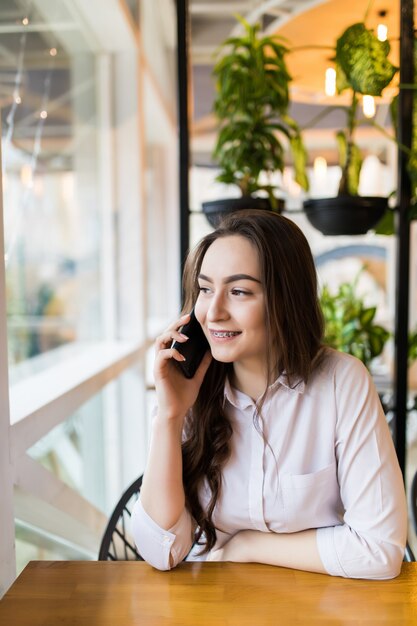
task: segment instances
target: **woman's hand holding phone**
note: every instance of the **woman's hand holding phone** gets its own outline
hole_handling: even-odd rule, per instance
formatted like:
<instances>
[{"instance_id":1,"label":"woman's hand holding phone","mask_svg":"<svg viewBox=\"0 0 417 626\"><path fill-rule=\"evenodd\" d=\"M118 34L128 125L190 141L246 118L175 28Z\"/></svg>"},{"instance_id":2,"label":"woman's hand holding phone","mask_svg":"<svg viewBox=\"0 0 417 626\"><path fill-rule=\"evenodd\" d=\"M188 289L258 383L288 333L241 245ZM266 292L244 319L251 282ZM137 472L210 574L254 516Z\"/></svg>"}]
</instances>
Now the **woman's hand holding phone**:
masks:
<instances>
[{"instance_id":1,"label":"woman's hand holding phone","mask_svg":"<svg viewBox=\"0 0 417 626\"><path fill-rule=\"evenodd\" d=\"M199 390L212 358L208 347L193 377L187 378L178 365L187 361L172 341L184 344L191 340L180 332L181 328L191 320L191 314L186 314L180 318L173 324L168 327L166 331L157 338L155 346L156 350L156 355L154 369L154 375L156 391L158 402L158 417L164 419L183 419L190 408L196 401Z\"/></svg>"}]
</instances>

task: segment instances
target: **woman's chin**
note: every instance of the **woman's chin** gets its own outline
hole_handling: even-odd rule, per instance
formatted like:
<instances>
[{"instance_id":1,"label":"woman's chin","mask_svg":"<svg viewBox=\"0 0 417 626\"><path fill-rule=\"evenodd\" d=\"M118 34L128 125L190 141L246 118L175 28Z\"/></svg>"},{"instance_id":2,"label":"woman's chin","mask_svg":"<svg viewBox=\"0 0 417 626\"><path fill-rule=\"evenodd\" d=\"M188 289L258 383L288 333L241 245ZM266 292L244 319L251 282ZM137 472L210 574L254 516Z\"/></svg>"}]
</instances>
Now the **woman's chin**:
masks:
<instances>
[{"instance_id":1,"label":"woman's chin","mask_svg":"<svg viewBox=\"0 0 417 626\"><path fill-rule=\"evenodd\" d=\"M228 354L223 350L217 349L213 347L212 346L211 351L212 357L217 361L223 363L229 363L234 362L234 358L230 353Z\"/></svg>"}]
</instances>

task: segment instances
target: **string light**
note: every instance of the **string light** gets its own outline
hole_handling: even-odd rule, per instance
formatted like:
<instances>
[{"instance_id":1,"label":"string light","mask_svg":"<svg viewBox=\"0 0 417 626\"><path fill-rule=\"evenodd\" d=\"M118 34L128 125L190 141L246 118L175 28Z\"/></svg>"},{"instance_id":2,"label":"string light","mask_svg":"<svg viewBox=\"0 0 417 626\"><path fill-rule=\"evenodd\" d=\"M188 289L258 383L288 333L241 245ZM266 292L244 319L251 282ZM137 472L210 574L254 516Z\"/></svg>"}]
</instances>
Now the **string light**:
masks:
<instances>
[{"instance_id":1,"label":"string light","mask_svg":"<svg viewBox=\"0 0 417 626\"><path fill-rule=\"evenodd\" d=\"M363 97L362 104L364 116L368 118L372 118L375 116L376 110L375 100L373 96L369 95L364 95Z\"/></svg>"},{"instance_id":2,"label":"string light","mask_svg":"<svg viewBox=\"0 0 417 626\"><path fill-rule=\"evenodd\" d=\"M327 68L325 74L325 94L328 96L334 96L336 92L336 70L333 68Z\"/></svg>"},{"instance_id":3,"label":"string light","mask_svg":"<svg viewBox=\"0 0 417 626\"><path fill-rule=\"evenodd\" d=\"M9 112L6 118L6 122L8 127L7 130L4 145L4 151L5 157L3 160L3 169L6 170L6 161L8 157L10 144L14 129L14 119L17 106L21 102L20 93L20 87L22 80L24 57L26 46L27 31L22 33L20 40L20 47L17 64L17 68L13 93L13 102Z\"/></svg>"},{"instance_id":4,"label":"string light","mask_svg":"<svg viewBox=\"0 0 417 626\"><path fill-rule=\"evenodd\" d=\"M32 168L30 164L24 164L21 168L20 173L20 177L22 185L27 188L32 188L33 184L33 172Z\"/></svg>"},{"instance_id":5,"label":"string light","mask_svg":"<svg viewBox=\"0 0 417 626\"><path fill-rule=\"evenodd\" d=\"M39 109L39 115L35 131L32 153L30 157L30 162L22 166L20 173L21 182L24 189L22 199L17 210L13 214L13 221L7 243L4 257L6 268L12 257L21 226L30 198L34 192L43 194L43 190L38 183L34 190L34 177L41 148L43 126L48 115L47 108L49 102L51 81L57 49L52 47L49 51L51 58L48 70L44 79L43 91L41 105ZM7 129L4 145L3 177L7 170L7 163L11 152L10 147L14 129L14 121L17 105L21 103L20 88L22 81L23 70L26 47L27 30L25 28L20 38L20 48L18 58L12 104L6 119ZM25 26L29 25L29 20L26 16L22 21Z\"/></svg>"}]
</instances>

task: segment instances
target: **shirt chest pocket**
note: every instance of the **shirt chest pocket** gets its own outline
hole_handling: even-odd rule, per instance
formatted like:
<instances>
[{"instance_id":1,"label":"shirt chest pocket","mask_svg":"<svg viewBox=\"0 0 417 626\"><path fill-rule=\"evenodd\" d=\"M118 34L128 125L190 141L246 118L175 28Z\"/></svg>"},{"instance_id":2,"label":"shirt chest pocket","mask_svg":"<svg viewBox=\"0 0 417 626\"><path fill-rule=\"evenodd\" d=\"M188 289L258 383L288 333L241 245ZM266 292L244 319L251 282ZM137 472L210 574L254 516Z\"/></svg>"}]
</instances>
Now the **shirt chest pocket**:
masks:
<instances>
[{"instance_id":1,"label":"shirt chest pocket","mask_svg":"<svg viewBox=\"0 0 417 626\"><path fill-rule=\"evenodd\" d=\"M340 512L340 498L336 470L336 462L316 472L307 474L281 474L280 480L286 532L295 532L308 529L334 525L338 520Z\"/></svg>"}]
</instances>

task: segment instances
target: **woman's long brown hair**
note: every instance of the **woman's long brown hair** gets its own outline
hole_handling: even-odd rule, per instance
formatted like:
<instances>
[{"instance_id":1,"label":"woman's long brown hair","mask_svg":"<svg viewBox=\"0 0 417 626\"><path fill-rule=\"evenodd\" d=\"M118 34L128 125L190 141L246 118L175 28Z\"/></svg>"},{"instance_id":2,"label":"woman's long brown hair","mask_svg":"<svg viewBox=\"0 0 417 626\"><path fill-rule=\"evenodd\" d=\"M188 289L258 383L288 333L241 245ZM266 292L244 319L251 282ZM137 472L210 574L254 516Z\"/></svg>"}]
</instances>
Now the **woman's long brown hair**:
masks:
<instances>
[{"instance_id":1,"label":"woman's long brown hair","mask_svg":"<svg viewBox=\"0 0 417 626\"><path fill-rule=\"evenodd\" d=\"M289 384L294 385L301 380L307 382L320 354L323 330L323 320L317 293L317 280L314 262L308 242L302 232L294 222L273 212L257 210L244 210L233 214L225 219L217 230L204 237L187 259L184 274L184 310L189 311L196 301L199 293L198 278L205 253L212 243L219 238L239 235L249 241L257 251L260 267L260 276L265 295L265 321L268 338L268 352L265 356L268 364L268 378L270 382L285 373ZM205 536L205 546L201 553L210 552L216 541L216 530L212 518L214 509L220 494L222 470L229 457L232 427L224 409L224 386L227 376L233 372L233 364L226 364L213 360L201 386L197 400L185 424L185 436L182 448L183 464L183 479L187 506L198 525L196 541ZM201 505L199 493L203 486L209 487L211 497L206 511Z\"/></svg>"}]
</instances>

